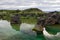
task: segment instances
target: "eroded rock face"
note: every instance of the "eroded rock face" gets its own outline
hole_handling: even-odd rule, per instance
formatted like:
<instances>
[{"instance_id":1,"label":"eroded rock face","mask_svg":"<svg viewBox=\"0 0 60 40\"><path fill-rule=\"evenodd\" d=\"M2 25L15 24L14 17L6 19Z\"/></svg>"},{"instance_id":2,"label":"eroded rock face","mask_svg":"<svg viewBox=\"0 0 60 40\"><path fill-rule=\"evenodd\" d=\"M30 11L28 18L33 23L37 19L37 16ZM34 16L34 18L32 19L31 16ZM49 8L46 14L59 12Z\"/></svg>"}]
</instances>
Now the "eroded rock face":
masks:
<instances>
[{"instance_id":1,"label":"eroded rock face","mask_svg":"<svg viewBox=\"0 0 60 40\"><path fill-rule=\"evenodd\" d=\"M14 24L20 24L20 15L18 14L14 14L16 15L12 15L11 18L11 23Z\"/></svg>"},{"instance_id":2,"label":"eroded rock face","mask_svg":"<svg viewBox=\"0 0 60 40\"><path fill-rule=\"evenodd\" d=\"M60 14L55 14L57 13L53 14L49 17L47 17L45 23L48 24L56 24L56 23L60 24Z\"/></svg>"},{"instance_id":3,"label":"eroded rock face","mask_svg":"<svg viewBox=\"0 0 60 40\"><path fill-rule=\"evenodd\" d=\"M40 32L42 33L43 32L44 24L45 20L43 19L45 18L39 17L37 21L37 23L34 28L33 30L37 32L37 33Z\"/></svg>"},{"instance_id":4,"label":"eroded rock face","mask_svg":"<svg viewBox=\"0 0 60 40\"><path fill-rule=\"evenodd\" d=\"M57 22L60 24L60 13L58 16Z\"/></svg>"},{"instance_id":5,"label":"eroded rock face","mask_svg":"<svg viewBox=\"0 0 60 40\"><path fill-rule=\"evenodd\" d=\"M55 24L57 20L51 17L49 17L45 20L45 24L50 25Z\"/></svg>"},{"instance_id":6,"label":"eroded rock face","mask_svg":"<svg viewBox=\"0 0 60 40\"><path fill-rule=\"evenodd\" d=\"M37 29L35 30L39 29L38 31L42 31L40 29L42 29L46 26L48 25L52 25L57 23L60 24L60 14L55 14L57 13L53 14L49 17L45 18L41 17L38 17L37 23L35 28Z\"/></svg>"}]
</instances>

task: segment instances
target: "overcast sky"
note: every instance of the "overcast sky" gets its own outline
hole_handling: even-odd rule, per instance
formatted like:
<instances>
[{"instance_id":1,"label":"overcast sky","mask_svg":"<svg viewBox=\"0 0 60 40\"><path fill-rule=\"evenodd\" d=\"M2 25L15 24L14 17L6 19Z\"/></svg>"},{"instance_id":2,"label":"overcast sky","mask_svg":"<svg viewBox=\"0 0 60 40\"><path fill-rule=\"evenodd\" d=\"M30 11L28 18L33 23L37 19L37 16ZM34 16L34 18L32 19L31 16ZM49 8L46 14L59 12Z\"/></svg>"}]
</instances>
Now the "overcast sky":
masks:
<instances>
[{"instance_id":1,"label":"overcast sky","mask_svg":"<svg viewBox=\"0 0 60 40\"><path fill-rule=\"evenodd\" d=\"M60 0L0 0L0 9L19 9L23 10L21 9L33 8L38 8L44 11L60 11Z\"/></svg>"}]
</instances>

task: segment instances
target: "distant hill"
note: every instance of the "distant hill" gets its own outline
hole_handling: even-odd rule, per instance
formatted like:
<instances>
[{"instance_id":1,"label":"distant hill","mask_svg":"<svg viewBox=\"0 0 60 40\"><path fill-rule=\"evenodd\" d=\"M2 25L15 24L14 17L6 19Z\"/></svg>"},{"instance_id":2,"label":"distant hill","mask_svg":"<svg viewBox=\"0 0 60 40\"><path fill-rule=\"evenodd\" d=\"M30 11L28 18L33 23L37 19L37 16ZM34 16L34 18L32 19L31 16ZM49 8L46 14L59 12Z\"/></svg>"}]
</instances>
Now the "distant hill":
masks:
<instances>
[{"instance_id":1,"label":"distant hill","mask_svg":"<svg viewBox=\"0 0 60 40\"><path fill-rule=\"evenodd\" d=\"M23 13L43 13L43 11L37 8L31 8L23 10Z\"/></svg>"},{"instance_id":2,"label":"distant hill","mask_svg":"<svg viewBox=\"0 0 60 40\"><path fill-rule=\"evenodd\" d=\"M32 14L30 13L37 14L41 14L45 13L41 10L37 8L28 8L30 9L20 10L0 10L0 12L11 13L20 13L25 14L23 13L28 14Z\"/></svg>"}]
</instances>

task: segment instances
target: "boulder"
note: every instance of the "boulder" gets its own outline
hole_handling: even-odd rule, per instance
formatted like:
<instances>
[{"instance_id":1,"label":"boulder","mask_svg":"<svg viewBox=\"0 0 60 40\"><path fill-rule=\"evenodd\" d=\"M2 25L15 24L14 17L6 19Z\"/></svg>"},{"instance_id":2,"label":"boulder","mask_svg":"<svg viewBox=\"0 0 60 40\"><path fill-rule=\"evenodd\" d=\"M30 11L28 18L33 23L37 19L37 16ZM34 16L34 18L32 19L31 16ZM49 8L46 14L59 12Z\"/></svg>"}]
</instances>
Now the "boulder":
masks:
<instances>
[{"instance_id":1,"label":"boulder","mask_svg":"<svg viewBox=\"0 0 60 40\"><path fill-rule=\"evenodd\" d=\"M45 22L44 18L40 17L39 19L38 17L37 23L33 29L33 31L34 31L38 34L43 34L44 22Z\"/></svg>"}]
</instances>

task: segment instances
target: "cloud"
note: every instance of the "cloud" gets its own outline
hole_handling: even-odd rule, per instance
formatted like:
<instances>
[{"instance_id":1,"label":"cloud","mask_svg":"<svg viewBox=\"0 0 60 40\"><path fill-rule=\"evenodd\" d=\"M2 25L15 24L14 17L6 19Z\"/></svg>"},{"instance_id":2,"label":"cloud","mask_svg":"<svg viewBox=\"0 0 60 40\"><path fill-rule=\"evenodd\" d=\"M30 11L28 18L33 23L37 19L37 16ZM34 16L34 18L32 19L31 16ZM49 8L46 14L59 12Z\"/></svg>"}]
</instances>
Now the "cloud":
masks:
<instances>
[{"instance_id":1,"label":"cloud","mask_svg":"<svg viewBox=\"0 0 60 40\"><path fill-rule=\"evenodd\" d=\"M0 0L0 9L19 9L23 10L21 9L33 8L38 8L44 11L56 11L54 10L60 11L60 0L37 0L39 1L35 0Z\"/></svg>"}]
</instances>

